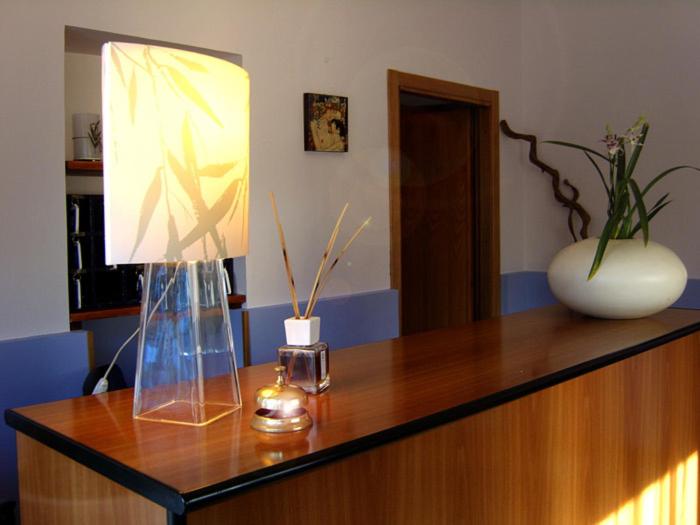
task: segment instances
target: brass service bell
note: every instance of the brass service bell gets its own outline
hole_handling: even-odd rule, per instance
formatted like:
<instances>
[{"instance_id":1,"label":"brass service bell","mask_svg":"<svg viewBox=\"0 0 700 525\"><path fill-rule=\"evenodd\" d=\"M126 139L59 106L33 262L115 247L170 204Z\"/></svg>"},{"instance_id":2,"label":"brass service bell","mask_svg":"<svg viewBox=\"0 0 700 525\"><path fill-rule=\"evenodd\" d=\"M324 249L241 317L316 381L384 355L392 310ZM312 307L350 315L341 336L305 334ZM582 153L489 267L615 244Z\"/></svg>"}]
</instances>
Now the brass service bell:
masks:
<instances>
[{"instance_id":1,"label":"brass service bell","mask_svg":"<svg viewBox=\"0 0 700 525\"><path fill-rule=\"evenodd\" d=\"M275 369L278 375L276 383L263 386L256 391L255 401L258 408L254 414L251 423L252 428L261 432L278 433L299 431L312 426L312 420L305 407L308 400L306 392L296 385L286 384L284 378L286 367L278 365Z\"/></svg>"}]
</instances>

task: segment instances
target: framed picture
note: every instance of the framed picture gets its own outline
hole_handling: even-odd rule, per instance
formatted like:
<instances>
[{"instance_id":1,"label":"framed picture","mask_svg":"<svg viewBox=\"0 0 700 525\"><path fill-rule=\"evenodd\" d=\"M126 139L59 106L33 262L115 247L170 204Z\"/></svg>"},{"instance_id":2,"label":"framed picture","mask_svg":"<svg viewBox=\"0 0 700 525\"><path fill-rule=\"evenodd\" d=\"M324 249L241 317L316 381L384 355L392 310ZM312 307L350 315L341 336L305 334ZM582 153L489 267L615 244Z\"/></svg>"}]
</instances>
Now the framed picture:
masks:
<instances>
[{"instance_id":1,"label":"framed picture","mask_svg":"<svg viewBox=\"0 0 700 525\"><path fill-rule=\"evenodd\" d=\"M348 152L348 98L340 96L309 93L304 93L304 151L335 152Z\"/></svg>"}]
</instances>

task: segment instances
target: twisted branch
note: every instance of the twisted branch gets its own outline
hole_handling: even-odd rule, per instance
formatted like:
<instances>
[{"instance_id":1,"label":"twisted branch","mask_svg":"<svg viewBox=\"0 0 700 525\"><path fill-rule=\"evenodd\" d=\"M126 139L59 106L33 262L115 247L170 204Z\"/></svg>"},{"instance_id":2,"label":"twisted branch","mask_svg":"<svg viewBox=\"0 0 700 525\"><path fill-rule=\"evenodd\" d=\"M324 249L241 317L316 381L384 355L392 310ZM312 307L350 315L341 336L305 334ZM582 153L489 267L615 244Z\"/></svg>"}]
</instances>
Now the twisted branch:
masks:
<instances>
[{"instance_id":1,"label":"twisted branch","mask_svg":"<svg viewBox=\"0 0 700 525\"><path fill-rule=\"evenodd\" d=\"M590 216L584 208L578 203L579 193L578 189L571 184L567 179L563 179L563 184L571 190L572 194L571 198L566 197L561 191L560 186L561 186L560 175L558 171L540 160L537 154L537 138L533 135L523 134L513 131L505 120L500 120L500 126L501 130L507 137L518 140L524 140L530 144L529 151L529 160L543 172L549 174L552 178L552 187L555 199L564 207L568 209L568 217L567 221L569 230L575 242L578 241L574 228L574 213L578 215L581 221L581 225L579 233L581 240L588 238L588 226L590 222Z\"/></svg>"}]
</instances>

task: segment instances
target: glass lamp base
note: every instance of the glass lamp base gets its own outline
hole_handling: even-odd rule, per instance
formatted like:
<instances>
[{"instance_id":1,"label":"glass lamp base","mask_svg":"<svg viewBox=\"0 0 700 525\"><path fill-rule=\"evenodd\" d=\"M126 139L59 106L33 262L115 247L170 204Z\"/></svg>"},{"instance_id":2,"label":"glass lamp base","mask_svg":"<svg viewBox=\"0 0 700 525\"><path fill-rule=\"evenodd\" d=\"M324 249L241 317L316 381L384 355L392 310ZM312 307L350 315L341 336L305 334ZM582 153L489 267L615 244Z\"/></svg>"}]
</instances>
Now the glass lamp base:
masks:
<instances>
[{"instance_id":1,"label":"glass lamp base","mask_svg":"<svg viewBox=\"0 0 700 525\"><path fill-rule=\"evenodd\" d=\"M206 425L237 410L241 403L222 261L218 260L172 263L147 264L145 268L133 412L133 416L138 419L198 426Z\"/></svg>"}]
</instances>

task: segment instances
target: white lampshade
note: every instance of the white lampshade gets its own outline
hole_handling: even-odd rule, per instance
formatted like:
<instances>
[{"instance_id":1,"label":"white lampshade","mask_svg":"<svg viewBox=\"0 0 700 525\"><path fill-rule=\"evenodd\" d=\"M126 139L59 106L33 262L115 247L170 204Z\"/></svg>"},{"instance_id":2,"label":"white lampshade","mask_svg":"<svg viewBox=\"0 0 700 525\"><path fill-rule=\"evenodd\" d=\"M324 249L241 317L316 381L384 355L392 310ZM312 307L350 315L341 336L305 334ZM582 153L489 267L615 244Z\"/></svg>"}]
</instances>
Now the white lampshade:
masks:
<instances>
[{"instance_id":1,"label":"white lampshade","mask_svg":"<svg viewBox=\"0 0 700 525\"><path fill-rule=\"evenodd\" d=\"M104 45L102 51L102 65L106 264L207 260L246 255L248 246L249 76L242 68L224 60L192 52L146 45L110 42Z\"/></svg>"}]
</instances>

